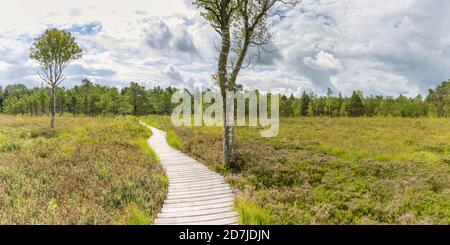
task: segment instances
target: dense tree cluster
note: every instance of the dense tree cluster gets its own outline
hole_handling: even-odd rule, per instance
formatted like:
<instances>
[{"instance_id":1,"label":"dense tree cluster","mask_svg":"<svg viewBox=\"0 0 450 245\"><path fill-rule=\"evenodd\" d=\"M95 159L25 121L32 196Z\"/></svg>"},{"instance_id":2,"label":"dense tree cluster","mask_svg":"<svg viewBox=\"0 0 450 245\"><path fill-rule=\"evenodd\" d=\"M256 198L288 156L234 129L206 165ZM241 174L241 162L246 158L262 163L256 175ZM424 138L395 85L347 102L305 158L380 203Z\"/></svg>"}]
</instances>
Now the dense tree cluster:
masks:
<instances>
[{"instance_id":1,"label":"dense tree cluster","mask_svg":"<svg viewBox=\"0 0 450 245\"><path fill-rule=\"evenodd\" d=\"M104 115L123 115L128 114L135 115L158 114L168 114L172 111L171 97L175 90L174 88L170 87L163 89L159 87L148 89L136 83L131 83L129 87L124 88L120 90L114 87L107 87L94 84L85 78L81 85L69 89L57 88L56 93L56 110L58 114L70 113L76 116L81 114L89 116ZM0 88L0 108L3 113L14 114L42 115L51 113L52 104L51 93L51 89L46 87L29 89L25 85L19 84L9 85L4 88Z\"/></svg>"},{"instance_id":2,"label":"dense tree cluster","mask_svg":"<svg viewBox=\"0 0 450 245\"><path fill-rule=\"evenodd\" d=\"M280 115L284 117L313 116L347 117L374 116L412 117L430 116L435 117L450 117L450 80L440 84L436 89L430 89L428 95L424 98L419 95L414 98L403 96L395 97L375 96L363 96L362 92L356 91L349 97L343 96L339 93L335 96L330 88L326 96L321 96L311 93L304 92L299 98L292 96L282 96L280 103ZM57 97L56 107L59 114L70 113L75 116L80 115L94 116L99 115L123 115L127 114L136 115L159 114L166 115L170 114L175 105L171 103L171 96L177 89L170 87L163 89L159 87L148 89L136 83L132 83L127 87L120 89L102 86L93 83L86 79L81 84L70 89L58 88L56 93ZM28 88L20 83L0 88L0 109L3 113L37 115L50 114L52 101L50 88Z\"/></svg>"},{"instance_id":3,"label":"dense tree cluster","mask_svg":"<svg viewBox=\"0 0 450 245\"><path fill-rule=\"evenodd\" d=\"M340 93L336 96L330 88L326 96L321 96L311 93L309 94L305 92L298 98L291 96L282 96L280 104L280 115L285 117L308 116L322 116L339 117L346 116L353 117L366 116L370 117L375 116L412 117L430 116L435 117L450 117L450 80L440 84L436 89L430 89L428 95L424 98L420 95L413 98L407 97L402 95L396 98L383 96L363 96L362 92L358 91L354 91L350 97L345 97Z\"/></svg>"}]
</instances>

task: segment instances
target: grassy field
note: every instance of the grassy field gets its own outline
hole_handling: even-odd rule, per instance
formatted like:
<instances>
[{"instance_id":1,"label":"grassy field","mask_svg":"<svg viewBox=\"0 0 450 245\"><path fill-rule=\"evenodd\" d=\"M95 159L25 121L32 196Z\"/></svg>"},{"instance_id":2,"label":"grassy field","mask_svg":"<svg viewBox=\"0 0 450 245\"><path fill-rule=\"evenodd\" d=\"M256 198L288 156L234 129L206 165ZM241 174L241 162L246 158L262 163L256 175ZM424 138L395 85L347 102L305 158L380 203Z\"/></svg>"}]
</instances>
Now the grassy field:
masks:
<instances>
[{"instance_id":1,"label":"grassy field","mask_svg":"<svg viewBox=\"0 0 450 245\"><path fill-rule=\"evenodd\" d=\"M312 118L282 119L279 134L276 138L260 138L258 128L237 128L237 144L239 155L238 169L231 170L221 163L221 128L201 127L172 127L168 117L150 116L143 120L166 131L169 144L187 153L226 177L238 195L235 204L242 224L450 224L450 119L350 118ZM56 131L48 130L49 117L26 117L0 116L0 224L147 224L152 222L166 194L168 182L160 166L145 140L149 133L132 117L102 118L58 118Z\"/></svg>"},{"instance_id":2,"label":"grassy field","mask_svg":"<svg viewBox=\"0 0 450 245\"><path fill-rule=\"evenodd\" d=\"M221 155L221 128L198 127L194 128L170 126L169 117L152 117L144 119L149 123L169 131L168 139L172 146L177 147L225 176L234 187L238 195L236 207L241 216L241 223L248 224L450 224L450 119L353 118L315 118L281 119L280 133L277 137L268 139L260 138L258 128L237 128L237 143L239 155L239 169L231 170L222 164Z\"/></svg>"},{"instance_id":3,"label":"grassy field","mask_svg":"<svg viewBox=\"0 0 450 245\"><path fill-rule=\"evenodd\" d=\"M167 191L168 183L162 168L152 155L146 144L149 131L140 126L136 118L129 117L107 118L75 118L69 117L57 118L57 131L48 130L49 118L0 116L0 224L146 224L151 223L159 210Z\"/></svg>"}]
</instances>

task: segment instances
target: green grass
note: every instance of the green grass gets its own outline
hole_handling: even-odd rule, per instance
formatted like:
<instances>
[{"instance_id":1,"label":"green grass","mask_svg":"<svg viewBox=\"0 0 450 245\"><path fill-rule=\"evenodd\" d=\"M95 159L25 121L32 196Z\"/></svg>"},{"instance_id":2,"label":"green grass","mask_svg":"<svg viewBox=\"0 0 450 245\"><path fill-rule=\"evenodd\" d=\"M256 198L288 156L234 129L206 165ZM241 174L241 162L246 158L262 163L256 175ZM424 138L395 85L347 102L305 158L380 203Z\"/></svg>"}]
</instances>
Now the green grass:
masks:
<instances>
[{"instance_id":1,"label":"green grass","mask_svg":"<svg viewBox=\"0 0 450 245\"><path fill-rule=\"evenodd\" d=\"M241 197L238 197L235 202L234 208L239 214L239 224L256 225L269 225L271 224L269 211L264 209L260 207L254 202L250 199L245 198Z\"/></svg>"},{"instance_id":2,"label":"green grass","mask_svg":"<svg viewBox=\"0 0 450 245\"><path fill-rule=\"evenodd\" d=\"M174 149L178 149L178 150L182 148L182 144L180 139L177 137L176 133L170 130L166 131L166 139L169 145L173 147Z\"/></svg>"},{"instance_id":3,"label":"green grass","mask_svg":"<svg viewBox=\"0 0 450 245\"><path fill-rule=\"evenodd\" d=\"M267 220L276 224L450 224L450 126L450 119L436 119L426 118L414 119L392 118L308 118L282 119L278 136L274 138L260 138L258 128L237 128L238 170L231 170L222 163L222 130L218 127L172 127L168 117L148 118L175 133L181 142L181 150L222 174L233 187L238 196L237 210L243 218L242 223L247 224L257 223L261 220ZM262 216L258 210L264 210Z\"/></svg>"},{"instance_id":4,"label":"green grass","mask_svg":"<svg viewBox=\"0 0 450 245\"><path fill-rule=\"evenodd\" d=\"M151 135L151 133L150 133L144 138L140 138L136 140L135 139L135 144L144 152L146 152L151 155L152 158L156 160L155 161L159 162L159 158L157 155L149 145L148 146L147 140Z\"/></svg>"},{"instance_id":5,"label":"green grass","mask_svg":"<svg viewBox=\"0 0 450 245\"><path fill-rule=\"evenodd\" d=\"M173 130L169 127L167 123L171 119L167 116L162 116L151 115L144 117L140 118L142 121L154 127L165 131L166 133L166 139L169 145L175 149L179 149L178 150L182 149L182 144L181 140L177 135L174 130Z\"/></svg>"},{"instance_id":6,"label":"green grass","mask_svg":"<svg viewBox=\"0 0 450 245\"><path fill-rule=\"evenodd\" d=\"M130 203L125 209L125 213L123 217L122 218L122 223L130 225L146 225L151 223L151 221L149 217L146 212L142 210L133 203Z\"/></svg>"},{"instance_id":7,"label":"green grass","mask_svg":"<svg viewBox=\"0 0 450 245\"><path fill-rule=\"evenodd\" d=\"M84 118L58 117L56 121L56 131L48 130L49 118L41 117L0 116L0 224L147 224L152 223L163 202L167 191L168 181L161 166L145 142L150 131L139 125L137 118L132 117L102 118Z\"/></svg>"}]
</instances>

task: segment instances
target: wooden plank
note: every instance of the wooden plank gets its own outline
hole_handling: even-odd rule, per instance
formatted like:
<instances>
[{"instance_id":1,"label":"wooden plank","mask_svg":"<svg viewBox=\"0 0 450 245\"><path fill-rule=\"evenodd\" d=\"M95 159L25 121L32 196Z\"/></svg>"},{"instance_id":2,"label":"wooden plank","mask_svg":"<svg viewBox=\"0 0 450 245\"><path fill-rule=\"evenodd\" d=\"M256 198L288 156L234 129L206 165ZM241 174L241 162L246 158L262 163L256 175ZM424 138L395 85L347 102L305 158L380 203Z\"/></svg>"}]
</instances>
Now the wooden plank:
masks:
<instances>
[{"instance_id":1,"label":"wooden plank","mask_svg":"<svg viewBox=\"0 0 450 245\"><path fill-rule=\"evenodd\" d=\"M173 173L185 174L190 172L194 173L198 172L202 172L211 173L211 171L205 167L200 166L196 165L186 166L188 165L182 166L176 166L165 165L165 166L169 166L171 168L167 170Z\"/></svg>"},{"instance_id":2,"label":"wooden plank","mask_svg":"<svg viewBox=\"0 0 450 245\"><path fill-rule=\"evenodd\" d=\"M195 176L208 175L212 174L209 171L201 169L197 170L193 170L177 171L170 169L172 170L167 170L167 174L173 176L174 178L186 176Z\"/></svg>"},{"instance_id":3,"label":"wooden plank","mask_svg":"<svg viewBox=\"0 0 450 245\"><path fill-rule=\"evenodd\" d=\"M188 179L182 178L175 180L177 181L172 181L169 183L173 184L177 184L197 182L203 182L214 181L219 180L220 182L224 182L223 178L222 178L215 176L208 176L210 177L200 178L192 178Z\"/></svg>"},{"instance_id":4,"label":"wooden plank","mask_svg":"<svg viewBox=\"0 0 450 245\"><path fill-rule=\"evenodd\" d=\"M199 201L195 201L180 203L164 203L164 206L171 207L184 207L199 206L203 206L211 204L226 203L231 205L234 200L234 198L232 197L226 197L222 198L217 198L213 200Z\"/></svg>"},{"instance_id":5,"label":"wooden plank","mask_svg":"<svg viewBox=\"0 0 450 245\"><path fill-rule=\"evenodd\" d=\"M214 214L210 214L197 216L181 217L166 217L158 218L158 223L184 223L188 222L192 223L210 221L216 221L225 219L236 218L236 214L234 212L230 211L229 212Z\"/></svg>"},{"instance_id":6,"label":"wooden plank","mask_svg":"<svg viewBox=\"0 0 450 245\"><path fill-rule=\"evenodd\" d=\"M170 179L169 182L172 186L173 184L173 187L186 187L184 186L190 187L207 186L211 184L224 183L224 180L222 179L215 179L213 180L199 180L195 182L170 182Z\"/></svg>"},{"instance_id":7,"label":"wooden plank","mask_svg":"<svg viewBox=\"0 0 450 245\"><path fill-rule=\"evenodd\" d=\"M218 204L205 205L201 206L183 207L163 207L161 211L161 213L167 213L176 212L174 213L182 212L195 211L208 210L226 207L229 208L231 207L229 203L216 203Z\"/></svg>"},{"instance_id":8,"label":"wooden plank","mask_svg":"<svg viewBox=\"0 0 450 245\"><path fill-rule=\"evenodd\" d=\"M196 197L213 196L217 195L218 196L225 193L232 193L231 190L221 189L217 189L219 190L215 190L203 192L199 192L193 193L194 192L174 193L170 193L167 195L167 199L174 198Z\"/></svg>"},{"instance_id":9,"label":"wooden plank","mask_svg":"<svg viewBox=\"0 0 450 245\"><path fill-rule=\"evenodd\" d=\"M232 191L227 187L220 187L216 188L213 188L205 190L202 189L198 190L169 190L167 197L177 195L179 196L200 195L212 193L213 194L218 193L219 191L222 193L232 193Z\"/></svg>"},{"instance_id":10,"label":"wooden plank","mask_svg":"<svg viewBox=\"0 0 450 245\"><path fill-rule=\"evenodd\" d=\"M158 218L162 218L179 217L186 217L197 216L201 215L214 214L226 212L230 212L230 208L227 206L228 207L223 207L211 209L197 210L188 210L176 212L163 212L158 215Z\"/></svg>"},{"instance_id":11,"label":"wooden plank","mask_svg":"<svg viewBox=\"0 0 450 245\"><path fill-rule=\"evenodd\" d=\"M218 184L205 186L193 187L178 187L170 186L170 182L169 185L169 192L172 191L184 191L193 190L191 191L205 190L214 189L222 187L227 187L229 186L224 183Z\"/></svg>"},{"instance_id":12,"label":"wooden plank","mask_svg":"<svg viewBox=\"0 0 450 245\"><path fill-rule=\"evenodd\" d=\"M194 222L185 222L167 223L156 223L154 224L165 225L229 225L234 224L237 222L237 218L235 217L231 217L233 218L228 218L217 220L208 221Z\"/></svg>"},{"instance_id":13,"label":"wooden plank","mask_svg":"<svg viewBox=\"0 0 450 245\"><path fill-rule=\"evenodd\" d=\"M201 179L202 179L210 177L222 178L221 176L213 175L212 175L208 173L200 173L198 174L191 174L181 175L167 174L168 177L173 179L180 180Z\"/></svg>"},{"instance_id":14,"label":"wooden plank","mask_svg":"<svg viewBox=\"0 0 450 245\"><path fill-rule=\"evenodd\" d=\"M234 196L230 193L226 193L228 194L214 195L212 195L200 197L182 197L184 198L177 197L167 198L164 202L164 204L170 204L187 203L205 201L212 200L216 200L219 198L233 197Z\"/></svg>"}]
</instances>

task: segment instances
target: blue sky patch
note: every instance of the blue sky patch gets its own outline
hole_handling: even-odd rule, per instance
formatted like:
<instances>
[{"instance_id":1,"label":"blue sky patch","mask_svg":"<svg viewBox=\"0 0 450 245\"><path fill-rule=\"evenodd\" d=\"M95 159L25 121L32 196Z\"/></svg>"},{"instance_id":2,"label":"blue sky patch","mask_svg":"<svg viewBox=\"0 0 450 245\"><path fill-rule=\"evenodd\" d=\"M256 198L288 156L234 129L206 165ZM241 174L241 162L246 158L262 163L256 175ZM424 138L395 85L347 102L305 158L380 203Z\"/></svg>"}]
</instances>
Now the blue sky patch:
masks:
<instances>
[{"instance_id":1,"label":"blue sky patch","mask_svg":"<svg viewBox=\"0 0 450 245\"><path fill-rule=\"evenodd\" d=\"M68 30L68 31L76 33L83 35L94 35L101 31L102 29L102 24L99 22L90 22L92 23L82 24L83 25L78 24L72 25Z\"/></svg>"}]
</instances>

